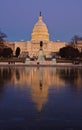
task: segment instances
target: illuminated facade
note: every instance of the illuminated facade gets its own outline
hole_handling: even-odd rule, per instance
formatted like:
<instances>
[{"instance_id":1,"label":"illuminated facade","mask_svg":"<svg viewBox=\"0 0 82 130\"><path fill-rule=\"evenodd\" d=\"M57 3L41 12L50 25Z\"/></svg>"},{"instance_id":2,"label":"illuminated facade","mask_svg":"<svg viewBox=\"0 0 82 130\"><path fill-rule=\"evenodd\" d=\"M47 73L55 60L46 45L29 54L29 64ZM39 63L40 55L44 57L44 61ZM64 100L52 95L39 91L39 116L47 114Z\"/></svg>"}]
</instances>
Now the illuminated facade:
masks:
<instances>
[{"instance_id":1,"label":"illuminated facade","mask_svg":"<svg viewBox=\"0 0 82 130\"><path fill-rule=\"evenodd\" d=\"M29 52L27 53L31 56L38 56L38 54L40 47L40 41L44 42L43 43L43 48L44 54L45 56L49 56L51 53L52 52L58 52L60 48L64 47L68 44L64 42L60 42L59 40L54 42L52 41L50 41L48 29L46 25L43 21L42 15L40 13L40 15L37 22L34 26L31 36L31 40L29 41L24 42L26 41L14 42L13 43L14 53L17 47L20 47L21 51L21 53Z\"/></svg>"}]
</instances>

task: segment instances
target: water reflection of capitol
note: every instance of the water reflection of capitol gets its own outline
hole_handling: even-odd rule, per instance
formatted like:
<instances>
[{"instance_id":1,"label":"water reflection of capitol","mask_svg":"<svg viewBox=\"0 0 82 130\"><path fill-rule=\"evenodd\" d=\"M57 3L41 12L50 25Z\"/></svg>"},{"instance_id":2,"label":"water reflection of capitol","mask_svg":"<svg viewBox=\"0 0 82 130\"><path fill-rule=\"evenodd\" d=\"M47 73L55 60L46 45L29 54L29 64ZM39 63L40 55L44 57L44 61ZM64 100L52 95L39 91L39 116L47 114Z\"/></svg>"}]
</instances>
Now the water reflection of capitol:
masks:
<instances>
[{"instance_id":1,"label":"water reflection of capitol","mask_svg":"<svg viewBox=\"0 0 82 130\"><path fill-rule=\"evenodd\" d=\"M48 96L50 91L48 91L54 87L55 87L55 88L53 92L55 93L59 92L59 90L63 87L65 87L68 83L69 85L70 78L70 74L72 75L72 79L73 85L74 83L77 87L80 84L82 84L81 75L79 75L79 71L78 69L72 70L69 68L68 69L62 68L63 69L55 68L35 68L37 67L32 68L26 67L27 68L23 67L19 68L21 67L17 68L10 69L12 68L6 68L5 70L6 70L5 72L2 68L0 71L0 78L2 74L3 78L5 74L5 73L6 72L7 75L10 75L8 80L7 82L6 80L7 83L12 84L17 87L19 86L22 91L24 88L24 86L29 88L31 92L32 100L36 105L38 111L42 111L41 110L44 105L48 100ZM76 74L78 76L73 76Z\"/></svg>"},{"instance_id":2,"label":"water reflection of capitol","mask_svg":"<svg viewBox=\"0 0 82 130\"><path fill-rule=\"evenodd\" d=\"M57 92L60 86L64 86L65 85L64 81L59 78L59 76L57 76L56 72L56 68L45 68L47 69L43 68L21 68L19 72L16 71L19 71L15 69L12 79L12 80L15 85L20 84L21 86L19 87L22 87L21 89L23 89L24 84L25 85L26 85L30 88L32 97L32 101L35 102L36 106L39 112L40 111L41 111L42 108L45 103L47 102L48 98L48 91L51 87L52 89L52 86L56 86L56 90Z\"/></svg>"}]
</instances>

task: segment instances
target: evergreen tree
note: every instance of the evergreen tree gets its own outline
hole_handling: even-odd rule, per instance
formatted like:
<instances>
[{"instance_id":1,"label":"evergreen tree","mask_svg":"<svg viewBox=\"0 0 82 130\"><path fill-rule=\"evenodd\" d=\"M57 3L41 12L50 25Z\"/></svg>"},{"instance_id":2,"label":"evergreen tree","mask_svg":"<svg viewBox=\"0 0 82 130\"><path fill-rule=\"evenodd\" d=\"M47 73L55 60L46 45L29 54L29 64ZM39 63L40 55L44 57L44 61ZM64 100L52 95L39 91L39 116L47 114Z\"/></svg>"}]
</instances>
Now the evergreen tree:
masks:
<instances>
[{"instance_id":1,"label":"evergreen tree","mask_svg":"<svg viewBox=\"0 0 82 130\"><path fill-rule=\"evenodd\" d=\"M71 46L67 46L62 48L61 48L59 52L59 55L64 58L75 58L79 56L79 50L75 48L74 48Z\"/></svg>"},{"instance_id":2,"label":"evergreen tree","mask_svg":"<svg viewBox=\"0 0 82 130\"><path fill-rule=\"evenodd\" d=\"M3 48L2 55L4 57L11 57L13 54L13 52L11 48Z\"/></svg>"},{"instance_id":3,"label":"evergreen tree","mask_svg":"<svg viewBox=\"0 0 82 130\"><path fill-rule=\"evenodd\" d=\"M15 55L16 53L16 57L18 57L20 54L20 48L18 46L16 49Z\"/></svg>"}]
</instances>

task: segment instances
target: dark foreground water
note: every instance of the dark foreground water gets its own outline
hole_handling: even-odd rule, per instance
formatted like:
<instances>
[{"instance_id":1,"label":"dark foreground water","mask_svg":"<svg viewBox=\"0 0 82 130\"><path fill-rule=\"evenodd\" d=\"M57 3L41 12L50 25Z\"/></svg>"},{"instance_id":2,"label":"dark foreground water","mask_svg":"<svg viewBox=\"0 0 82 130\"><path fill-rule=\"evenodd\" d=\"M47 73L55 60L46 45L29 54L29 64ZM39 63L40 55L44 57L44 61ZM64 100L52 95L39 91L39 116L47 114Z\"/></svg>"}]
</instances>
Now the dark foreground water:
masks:
<instances>
[{"instance_id":1,"label":"dark foreground water","mask_svg":"<svg viewBox=\"0 0 82 130\"><path fill-rule=\"evenodd\" d=\"M0 130L82 130L82 68L60 67L44 67L40 68L34 67L17 67L19 68L13 67L9 68L11 67L3 68L5 67L0 67Z\"/></svg>"}]
</instances>

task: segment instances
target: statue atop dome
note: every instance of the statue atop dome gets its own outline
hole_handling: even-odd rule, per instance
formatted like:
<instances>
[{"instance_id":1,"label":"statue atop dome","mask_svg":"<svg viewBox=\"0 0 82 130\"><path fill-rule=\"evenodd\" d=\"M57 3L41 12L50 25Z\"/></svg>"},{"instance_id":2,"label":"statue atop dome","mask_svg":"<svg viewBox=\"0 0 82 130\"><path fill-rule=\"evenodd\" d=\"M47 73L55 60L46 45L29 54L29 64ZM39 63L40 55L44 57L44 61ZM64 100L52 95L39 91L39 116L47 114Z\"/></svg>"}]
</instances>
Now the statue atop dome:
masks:
<instances>
[{"instance_id":1,"label":"statue atop dome","mask_svg":"<svg viewBox=\"0 0 82 130\"><path fill-rule=\"evenodd\" d=\"M40 10L40 16L42 16L42 12Z\"/></svg>"}]
</instances>

